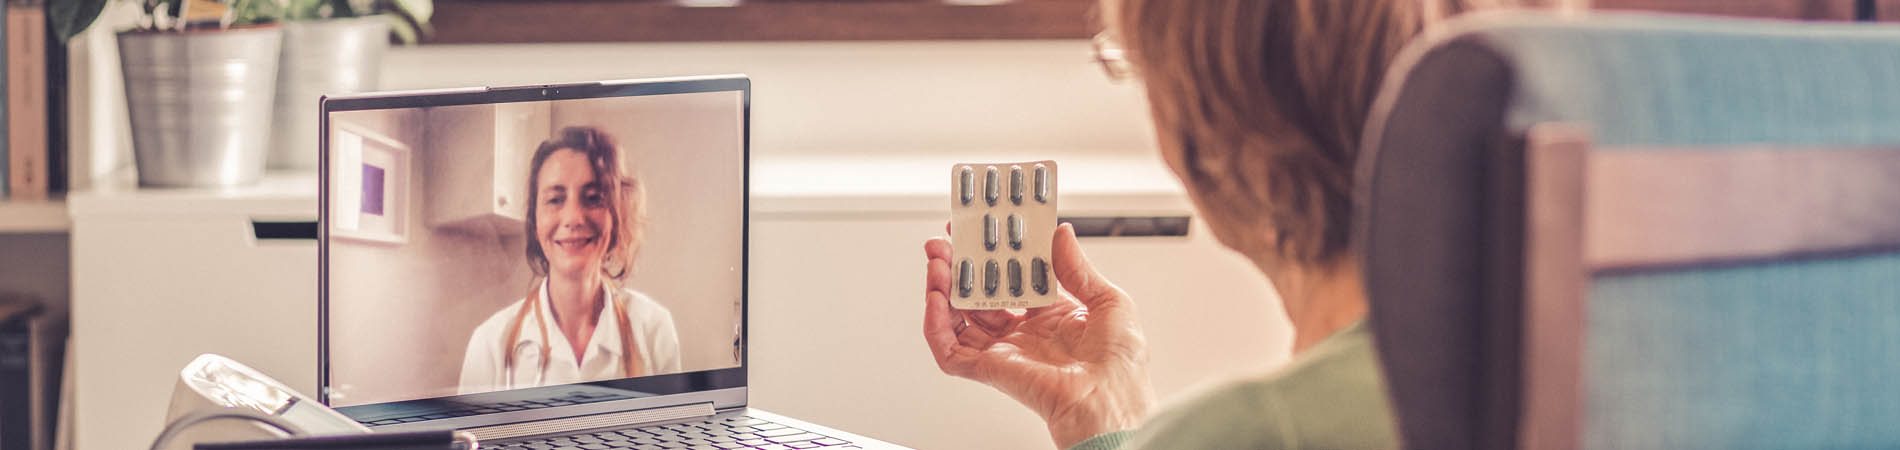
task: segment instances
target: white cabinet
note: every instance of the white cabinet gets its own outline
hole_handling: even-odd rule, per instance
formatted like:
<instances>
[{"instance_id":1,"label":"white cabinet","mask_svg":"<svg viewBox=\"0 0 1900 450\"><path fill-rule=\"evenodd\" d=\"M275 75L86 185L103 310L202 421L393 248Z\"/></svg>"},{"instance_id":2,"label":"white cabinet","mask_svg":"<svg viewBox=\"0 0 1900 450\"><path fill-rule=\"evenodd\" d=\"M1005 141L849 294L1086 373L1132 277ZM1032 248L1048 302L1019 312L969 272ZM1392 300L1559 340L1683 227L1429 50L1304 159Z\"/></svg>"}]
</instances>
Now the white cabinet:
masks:
<instances>
[{"instance_id":1,"label":"white cabinet","mask_svg":"<svg viewBox=\"0 0 1900 450\"><path fill-rule=\"evenodd\" d=\"M490 105L451 106L430 108L427 113L428 136L426 148L420 150L426 193L425 222L430 228L497 225L497 229L518 231L526 208L526 168L533 151L551 132L550 104L546 102L521 102ZM485 189L470 181L493 180Z\"/></svg>"},{"instance_id":2,"label":"white cabinet","mask_svg":"<svg viewBox=\"0 0 1900 450\"><path fill-rule=\"evenodd\" d=\"M306 392L314 392L316 381L317 248L313 240L258 240L253 234L253 221L314 221L317 213L316 176L273 174L259 186L231 191L186 189L150 190L102 188L68 197L72 215L72 294L76 449L103 450L147 448L160 429L178 371L198 353L218 353L232 357Z\"/></svg>"}]
</instances>

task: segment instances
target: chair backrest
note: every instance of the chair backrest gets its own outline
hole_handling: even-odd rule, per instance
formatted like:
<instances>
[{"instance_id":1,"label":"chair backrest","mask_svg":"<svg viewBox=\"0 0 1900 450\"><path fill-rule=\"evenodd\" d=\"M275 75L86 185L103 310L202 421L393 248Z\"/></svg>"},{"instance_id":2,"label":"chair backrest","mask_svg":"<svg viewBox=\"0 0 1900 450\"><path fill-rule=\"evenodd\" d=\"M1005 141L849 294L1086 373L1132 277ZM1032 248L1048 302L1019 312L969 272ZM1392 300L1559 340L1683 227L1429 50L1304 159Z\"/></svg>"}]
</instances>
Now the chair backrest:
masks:
<instances>
[{"instance_id":1,"label":"chair backrest","mask_svg":"<svg viewBox=\"0 0 1900 450\"><path fill-rule=\"evenodd\" d=\"M1614 148L1900 148L1900 29L1888 26L1721 19L1659 15L1597 13L1573 18L1526 14L1495 14L1458 19L1409 47L1389 76L1370 118L1356 178L1355 245L1362 251L1373 325L1402 439L1410 449L1502 449L1519 447L1518 425L1524 411L1523 334L1526 251L1525 139L1533 125L1547 123L1587 124L1597 145ZM1586 330L1593 340L1617 335L1623 325L1598 319L1647 310L1591 301ZM1591 283L1591 298L1658 282L1633 273L1629 278L1599 278ZM1772 338L1784 330L1764 330L1749 342L1726 342L1723 346L1806 345ZM1753 307L1669 318L1675 325L1704 326L1697 318L1759 310ZM1637 341L1611 339L1588 348L1619 348ZM1873 415L1900 424L1900 411ZM1900 323L1877 331L1900 332ZM1594 361L1585 368L1615 367ZM1668 302L1687 309L1694 303Z\"/></svg>"},{"instance_id":2,"label":"chair backrest","mask_svg":"<svg viewBox=\"0 0 1900 450\"><path fill-rule=\"evenodd\" d=\"M1548 123L1531 129L1528 136L1526 178L1527 215L1520 449L1643 448L1892 448L1900 444L1900 310L1900 147L1840 149L1780 147L1692 148L1591 148L1584 127Z\"/></svg>"}]
</instances>

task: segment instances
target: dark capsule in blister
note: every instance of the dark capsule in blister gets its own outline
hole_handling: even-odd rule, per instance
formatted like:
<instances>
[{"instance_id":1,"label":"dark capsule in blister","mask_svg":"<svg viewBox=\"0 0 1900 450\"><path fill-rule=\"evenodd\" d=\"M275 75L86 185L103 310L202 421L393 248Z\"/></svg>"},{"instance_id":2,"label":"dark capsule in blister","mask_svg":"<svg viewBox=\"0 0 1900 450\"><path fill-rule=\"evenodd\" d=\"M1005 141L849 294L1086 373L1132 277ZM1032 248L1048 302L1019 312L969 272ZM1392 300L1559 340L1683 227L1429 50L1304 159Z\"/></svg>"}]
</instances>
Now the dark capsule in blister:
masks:
<instances>
[{"instance_id":1,"label":"dark capsule in blister","mask_svg":"<svg viewBox=\"0 0 1900 450\"><path fill-rule=\"evenodd\" d=\"M1000 231L997 222L992 215L986 214L984 217L984 243L986 250L991 251L996 250L1000 237Z\"/></svg>"},{"instance_id":2,"label":"dark capsule in blister","mask_svg":"<svg viewBox=\"0 0 1900 450\"><path fill-rule=\"evenodd\" d=\"M984 288L985 296L992 297L996 295L999 285L1000 271L1000 267L997 261L992 259L987 261L984 271Z\"/></svg>"},{"instance_id":3,"label":"dark capsule in blister","mask_svg":"<svg viewBox=\"0 0 1900 450\"><path fill-rule=\"evenodd\" d=\"M1023 295L1023 282L1022 265L1019 260L1015 259L1008 260L1008 270L1009 291L1012 296L1019 297Z\"/></svg>"},{"instance_id":4,"label":"dark capsule in blister","mask_svg":"<svg viewBox=\"0 0 1900 450\"><path fill-rule=\"evenodd\" d=\"M958 293L961 298L969 298L975 287L974 267L970 259L965 259L960 262L957 274Z\"/></svg>"},{"instance_id":5,"label":"dark capsule in blister","mask_svg":"<svg viewBox=\"0 0 1900 450\"><path fill-rule=\"evenodd\" d=\"M1037 164L1034 169L1034 196L1037 201L1041 203L1048 203L1048 171L1046 166L1042 164Z\"/></svg>"},{"instance_id":6,"label":"dark capsule in blister","mask_svg":"<svg viewBox=\"0 0 1900 450\"><path fill-rule=\"evenodd\" d=\"M1023 240L1026 233L1026 220L1017 215L1013 214L1008 217L1008 239L1011 248L1015 250L1021 250L1023 245Z\"/></svg>"},{"instance_id":7,"label":"dark capsule in blister","mask_svg":"<svg viewBox=\"0 0 1900 450\"><path fill-rule=\"evenodd\" d=\"M1022 204L1023 194L1025 187L1023 172L1021 166L1012 166L1010 177L1010 189L1009 196L1012 203L1018 205Z\"/></svg>"},{"instance_id":8,"label":"dark capsule in blister","mask_svg":"<svg viewBox=\"0 0 1900 450\"><path fill-rule=\"evenodd\" d=\"M973 201L975 196L974 185L974 172L971 167L965 166L959 170L959 194L962 205L968 205Z\"/></svg>"},{"instance_id":9,"label":"dark capsule in blister","mask_svg":"<svg viewBox=\"0 0 1900 450\"><path fill-rule=\"evenodd\" d=\"M997 205L1001 192L999 172L995 167L990 167L986 169L985 199L988 205L993 206Z\"/></svg>"},{"instance_id":10,"label":"dark capsule in blister","mask_svg":"<svg viewBox=\"0 0 1900 450\"><path fill-rule=\"evenodd\" d=\"M1049 286L1048 267L1044 260L1040 258L1034 258L1031 263L1030 270L1030 283L1033 290L1039 295L1046 295L1049 291Z\"/></svg>"}]
</instances>

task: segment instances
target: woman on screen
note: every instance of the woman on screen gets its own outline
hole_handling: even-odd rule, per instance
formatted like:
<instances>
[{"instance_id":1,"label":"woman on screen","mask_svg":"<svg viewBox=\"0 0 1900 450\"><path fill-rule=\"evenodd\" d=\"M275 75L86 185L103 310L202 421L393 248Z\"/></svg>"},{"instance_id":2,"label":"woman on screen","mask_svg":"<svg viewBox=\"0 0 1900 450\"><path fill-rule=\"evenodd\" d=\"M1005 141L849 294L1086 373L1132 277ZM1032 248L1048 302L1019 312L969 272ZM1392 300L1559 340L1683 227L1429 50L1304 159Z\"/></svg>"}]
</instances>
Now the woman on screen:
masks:
<instances>
[{"instance_id":1,"label":"woman on screen","mask_svg":"<svg viewBox=\"0 0 1900 450\"><path fill-rule=\"evenodd\" d=\"M644 239L645 197L638 178L625 173L612 138L594 127L568 127L536 149L528 169L529 202L525 218L527 263L537 276L527 297L499 310L476 328L469 339L459 386L461 394L652 375L680 371L678 338L670 310L645 295L623 287Z\"/></svg>"}]
</instances>

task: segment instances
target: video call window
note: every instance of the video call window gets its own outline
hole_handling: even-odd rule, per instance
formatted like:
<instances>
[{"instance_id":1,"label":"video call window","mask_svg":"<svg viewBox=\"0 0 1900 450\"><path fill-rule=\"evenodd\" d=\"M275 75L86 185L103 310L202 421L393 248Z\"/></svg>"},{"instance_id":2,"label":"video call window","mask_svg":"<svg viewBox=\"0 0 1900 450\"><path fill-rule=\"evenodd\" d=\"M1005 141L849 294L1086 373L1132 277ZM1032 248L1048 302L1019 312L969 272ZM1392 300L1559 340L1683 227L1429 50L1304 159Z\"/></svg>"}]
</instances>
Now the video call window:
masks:
<instances>
[{"instance_id":1,"label":"video call window","mask_svg":"<svg viewBox=\"0 0 1900 450\"><path fill-rule=\"evenodd\" d=\"M739 367L742 351L744 100L741 91L335 112L330 115L331 200L328 305L331 403L335 407Z\"/></svg>"}]
</instances>

